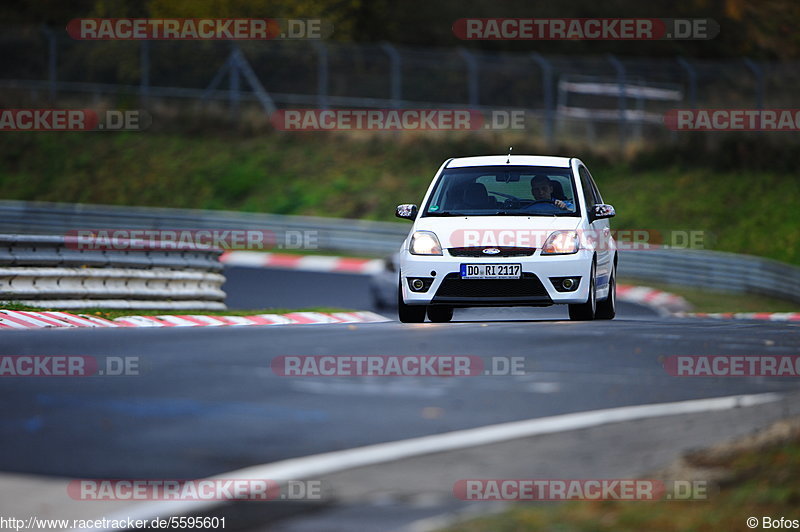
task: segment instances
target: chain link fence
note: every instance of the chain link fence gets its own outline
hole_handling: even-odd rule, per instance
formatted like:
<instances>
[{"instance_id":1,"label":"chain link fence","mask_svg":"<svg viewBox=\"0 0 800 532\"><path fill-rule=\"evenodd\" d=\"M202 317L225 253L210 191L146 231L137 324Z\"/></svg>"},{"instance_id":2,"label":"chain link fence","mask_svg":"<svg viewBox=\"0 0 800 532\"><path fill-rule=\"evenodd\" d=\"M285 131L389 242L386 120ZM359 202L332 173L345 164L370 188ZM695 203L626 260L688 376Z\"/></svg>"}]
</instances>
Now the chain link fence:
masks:
<instances>
[{"instance_id":1,"label":"chain link fence","mask_svg":"<svg viewBox=\"0 0 800 532\"><path fill-rule=\"evenodd\" d=\"M23 101L41 105L77 95L90 101L148 108L157 102L180 100L227 106L233 119L239 118L242 106L254 106L269 113L278 108L419 108L522 109L529 113L535 133L544 136L551 144L566 136L583 136L592 144L599 138L617 138L622 146L630 139L667 140L676 138L657 118L670 108L729 108L800 107L800 63L766 63L742 59L710 60L678 57L645 59L616 56L573 56L530 53L492 53L464 48L442 49L407 48L390 44L361 44L318 41L191 41L75 41L62 30L43 28L7 28L0 36L0 91L6 103ZM669 98L647 98L659 90L675 95ZM577 81L583 85L578 94L567 89Z\"/></svg>"}]
</instances>

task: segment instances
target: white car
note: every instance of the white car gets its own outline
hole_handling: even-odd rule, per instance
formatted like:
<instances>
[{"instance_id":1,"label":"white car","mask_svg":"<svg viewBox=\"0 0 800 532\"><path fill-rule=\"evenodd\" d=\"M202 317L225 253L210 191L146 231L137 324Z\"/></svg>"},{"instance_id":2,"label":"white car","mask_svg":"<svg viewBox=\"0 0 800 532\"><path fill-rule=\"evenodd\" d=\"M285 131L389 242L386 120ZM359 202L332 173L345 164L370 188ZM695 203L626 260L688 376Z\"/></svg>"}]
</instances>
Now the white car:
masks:
<instances>
[{"instance_id":1,"label":"white car","mask_svg":"<svg viewBox=\"0 0 800 532\"><path fill-rule=\"evenodd\" d=\"M617 260L616 244L610 232L608 219L616 214L613 207L604 203L590 172L579 159L561 157L509 155L458 158L446 160L433 179L420 207L410 204L399 205L395 215L415 222L399 251L399 271L398 310L400 321L408 323L424 322L426 314L433 323L451 321L454 307L546 306L567 303L572 320L612 319L615 315L615 276Z\"/></svg>"}]
</instances>

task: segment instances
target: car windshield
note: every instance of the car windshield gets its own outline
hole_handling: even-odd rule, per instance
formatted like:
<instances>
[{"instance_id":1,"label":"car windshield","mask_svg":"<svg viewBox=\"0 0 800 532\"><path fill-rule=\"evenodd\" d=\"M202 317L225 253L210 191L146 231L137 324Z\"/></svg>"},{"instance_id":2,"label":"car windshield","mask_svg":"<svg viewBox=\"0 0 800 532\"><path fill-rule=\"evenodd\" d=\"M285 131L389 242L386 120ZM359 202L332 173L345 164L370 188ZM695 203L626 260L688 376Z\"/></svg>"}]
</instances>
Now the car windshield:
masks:
<instances>
[{"instance_id":1,"label":"car windshield","mask_svg":"<svg viewBox=\"0 0 800 532\"><path fill-rule=\"evenodd\" d=\"M578 210L572 173L569 168L534 166L499 166L495 167L475 167L446 169L437 182L422 216L494 216L498 215L517 216L578 216Z\"/></svg>"}]
</instances>

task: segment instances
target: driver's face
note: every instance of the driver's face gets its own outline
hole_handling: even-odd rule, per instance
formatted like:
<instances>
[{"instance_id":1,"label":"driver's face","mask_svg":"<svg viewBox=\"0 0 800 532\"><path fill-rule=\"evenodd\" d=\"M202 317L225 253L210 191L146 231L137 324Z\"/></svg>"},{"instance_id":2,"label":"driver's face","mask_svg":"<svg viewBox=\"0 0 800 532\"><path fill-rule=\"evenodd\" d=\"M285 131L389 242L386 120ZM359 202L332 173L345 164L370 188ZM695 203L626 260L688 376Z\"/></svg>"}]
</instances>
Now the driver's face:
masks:
<instances>
[{"instance_id":1,"label":"driver's face","mask_svg":"<svg viewBox=\"0 0 800 532\"><path fill-rule=\"evenodd\" d=\"M531 190L533 195L536 200L550 200L552 192L552 185L542 182L538 182L536 183L532 183Z\"/></svg>"}]
</instances>

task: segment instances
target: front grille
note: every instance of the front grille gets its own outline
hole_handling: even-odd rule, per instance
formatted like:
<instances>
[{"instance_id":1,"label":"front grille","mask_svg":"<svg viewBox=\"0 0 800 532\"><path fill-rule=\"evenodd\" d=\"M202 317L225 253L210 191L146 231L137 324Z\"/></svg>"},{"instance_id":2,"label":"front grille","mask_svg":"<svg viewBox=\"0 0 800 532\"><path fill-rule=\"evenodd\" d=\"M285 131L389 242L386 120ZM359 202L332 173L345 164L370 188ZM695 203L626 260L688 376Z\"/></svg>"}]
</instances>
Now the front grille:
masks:
<instances>
[{"instance_id":1,"label":"front grille","mask_svg":"<svg viewBox=\"0 0 800 532\"><path fill-rule=\"evenodd\" d=\"M450 255L457 257L482 257L486 258L505 257L511 257L532 256L535 252L537 248L525 247L495 246L482 246L478 247L462 247L448 248ZM492 248L500 250L500 253L494 254L485 254L482 250Z\"/></svg>"},{"instance_id":2,"label":"front grille","mask_svg":"<svg viewBox=\"0 0 800 532\"><path fill-rule=\"evenodd\" d=\"M521 279L461 279L459 273L450 273L445 278L436 293L436 298L501 298L505 297L516 298L531 297L529 298L548 297L548 292L534 273L522 273Z\"/></svg>"}]
</instances>

